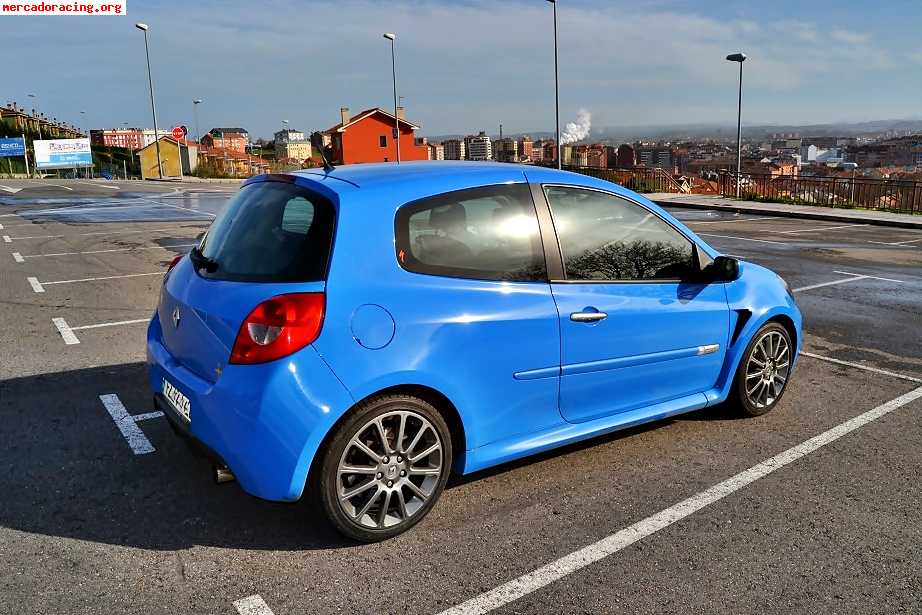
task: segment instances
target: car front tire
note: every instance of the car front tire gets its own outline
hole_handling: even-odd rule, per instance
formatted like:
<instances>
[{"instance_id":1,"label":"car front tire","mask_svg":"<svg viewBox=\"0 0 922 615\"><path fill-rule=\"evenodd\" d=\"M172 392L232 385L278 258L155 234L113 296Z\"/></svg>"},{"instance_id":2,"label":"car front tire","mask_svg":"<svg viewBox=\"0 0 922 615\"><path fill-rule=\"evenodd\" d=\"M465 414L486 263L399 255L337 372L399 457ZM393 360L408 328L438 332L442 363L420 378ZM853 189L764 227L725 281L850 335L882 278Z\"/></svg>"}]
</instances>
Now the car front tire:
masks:
<instances>
[{"instance_id":1,"label":"car front tire","mask_svg":"<svg viewBox=\"0 0 922 615\"><path fill-rule=\"evenodd\" d=\"M328 442L314 484L323 512L337 530L345 536L361 542L375 542L388 539L410 529L427 515L443 491L451 469L452 453L450 433L444 418L431 403L413 396L394 394L377 396L362 402L337 428Z\"/></svg>"},{"instance_id":2,"label":"car front tire","mask_svg":"<svg viewBox=\"0 0 922 615\"><path fill-rule=\"evenodd\" d=\"M758 330L748 345L738 368L733 388L733 402L743 416L755 417L765 414L773 409L781 399L787 387L790 375L793 356L793 345L787 329L776 322L769 322Z\"/></svg>"}]
</instances>

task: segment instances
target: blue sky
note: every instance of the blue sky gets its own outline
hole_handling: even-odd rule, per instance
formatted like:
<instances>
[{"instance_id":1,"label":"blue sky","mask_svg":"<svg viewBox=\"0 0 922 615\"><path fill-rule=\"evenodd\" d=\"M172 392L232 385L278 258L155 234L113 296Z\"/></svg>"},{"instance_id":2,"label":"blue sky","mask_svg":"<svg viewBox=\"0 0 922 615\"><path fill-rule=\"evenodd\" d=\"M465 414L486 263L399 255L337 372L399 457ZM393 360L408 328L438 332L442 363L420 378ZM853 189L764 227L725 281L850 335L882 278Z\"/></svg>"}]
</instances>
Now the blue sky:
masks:
<instances>
[{"instance_id":1,"label":"blue sky","mask_svg":"<svg viewBox=\"0 0 922 615\"><path fill-rule=\"evenodd\" d=\"M255 136L269 136L285 119L302 130L324 129L337 122L339 107L392 106L390 50L382 32L397 31L398 81L410 119L422 126L421 134L465 133L480 130L518 132L553 129L553 56L551 6L544 0L383 1L363 0L202 0L198 2L128 0L128 15L121 17L0 17L0 36L6 52L0 79L3 99L26 103L29 91L37 94L42 111L77 123L86 109L85 126L151 125L142 35L132 25L140 20L150 24L151 58L161 127L193 122L191 99L201 97L200 126L244 126ZM683 1L559 0L561 99L562 122L570 120L581 107L592 111L594 127L735 122L737 72L723 57L730 52L745 50L744 124L817 123L922 117L922 1L898 0L871 3L863 0Z\"/></svg>"}]
</instances>

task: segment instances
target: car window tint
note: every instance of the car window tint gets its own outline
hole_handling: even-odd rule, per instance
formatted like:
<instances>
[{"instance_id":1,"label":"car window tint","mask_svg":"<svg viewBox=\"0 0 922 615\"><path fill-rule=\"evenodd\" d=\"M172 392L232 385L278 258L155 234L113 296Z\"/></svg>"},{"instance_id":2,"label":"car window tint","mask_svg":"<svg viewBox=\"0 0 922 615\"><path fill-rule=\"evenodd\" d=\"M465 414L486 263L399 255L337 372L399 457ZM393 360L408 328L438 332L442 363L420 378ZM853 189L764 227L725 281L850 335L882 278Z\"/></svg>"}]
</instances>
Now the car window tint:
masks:
<instances>
[{"instance_id":1,"label":"car window tint","mask_svg":"<svg viewBox=\"0 0 922 615\"><path fill-rule=\"evenodd\" d=\"M567 280L636 280L683 279L693 271L694 255L692 243L663 220L648 210L623 198L597 191L565 187L545 187L563 256Z\"/></svg>"},{"instance_id":2,"label":"car window tint","mask_svg":"<svg viewBox=\"0 0 922 615\"><path fill-rule=\"evenodd\" d=\"M398 262L407 270L421 273L478 279L532 281L546 279L546 269L536 214L529 188L521 183L457 191L428 198L404 206L398 213L396 225Z\"/></svg>"},{"instance_id":3,"label":"car window tint","mask_svg":"<svg viewBox=\"0 0 922 615\"><path fill-rule=\"evenodd\" d=\"M201 248L202 254L218 263L215 271L199 270L200 275L214 279L262 282L288 282L317 281L325 279L335 223L335 209L328 199L287 182L263 181L244 186L225 206L210 227Z\"/></svg>"}]
</instances>

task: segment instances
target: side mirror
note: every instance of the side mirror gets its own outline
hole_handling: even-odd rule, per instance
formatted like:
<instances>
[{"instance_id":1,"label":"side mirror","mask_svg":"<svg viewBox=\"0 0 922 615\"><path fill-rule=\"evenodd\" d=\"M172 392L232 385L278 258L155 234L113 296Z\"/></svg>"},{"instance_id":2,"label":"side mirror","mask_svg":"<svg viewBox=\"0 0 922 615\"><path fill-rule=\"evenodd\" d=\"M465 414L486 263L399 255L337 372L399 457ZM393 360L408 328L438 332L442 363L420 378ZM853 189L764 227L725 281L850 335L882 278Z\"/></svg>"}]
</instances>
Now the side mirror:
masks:
<instances>
[{"instance_id":1,"label":"side mirror","mask_svg":"<svg viewBox=\"0 0 922 615\"><path fill-rule=\"evenodd\" d=\"M714 260L708 267L711 276L714 281L725 282L735 281L740 275L739 270L740 264L738 259L726 256L717 256Z\"/></svg>"}]
</instances>

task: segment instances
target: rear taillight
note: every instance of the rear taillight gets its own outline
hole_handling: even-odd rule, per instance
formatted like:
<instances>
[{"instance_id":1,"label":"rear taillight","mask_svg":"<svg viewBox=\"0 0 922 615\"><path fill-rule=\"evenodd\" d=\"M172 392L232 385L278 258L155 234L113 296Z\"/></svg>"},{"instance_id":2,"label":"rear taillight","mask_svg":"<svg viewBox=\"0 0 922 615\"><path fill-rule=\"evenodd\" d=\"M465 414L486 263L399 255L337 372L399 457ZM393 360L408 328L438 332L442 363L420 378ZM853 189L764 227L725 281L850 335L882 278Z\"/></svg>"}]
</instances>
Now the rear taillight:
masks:
<instances>
[{"instance_id":1,"label":"rear taillight","mask_svg":"<svg viewBox=\"0 0 922 615\"><path fill-rule=\"evenodd\" d=\"M230 358L230 364L251 364L267 362L292 354L314 341L320 333L324 317L325 297L324 293L296 293L276 296L260 304L249 314L240 327Z\"/></svg>"}]
</instances>

